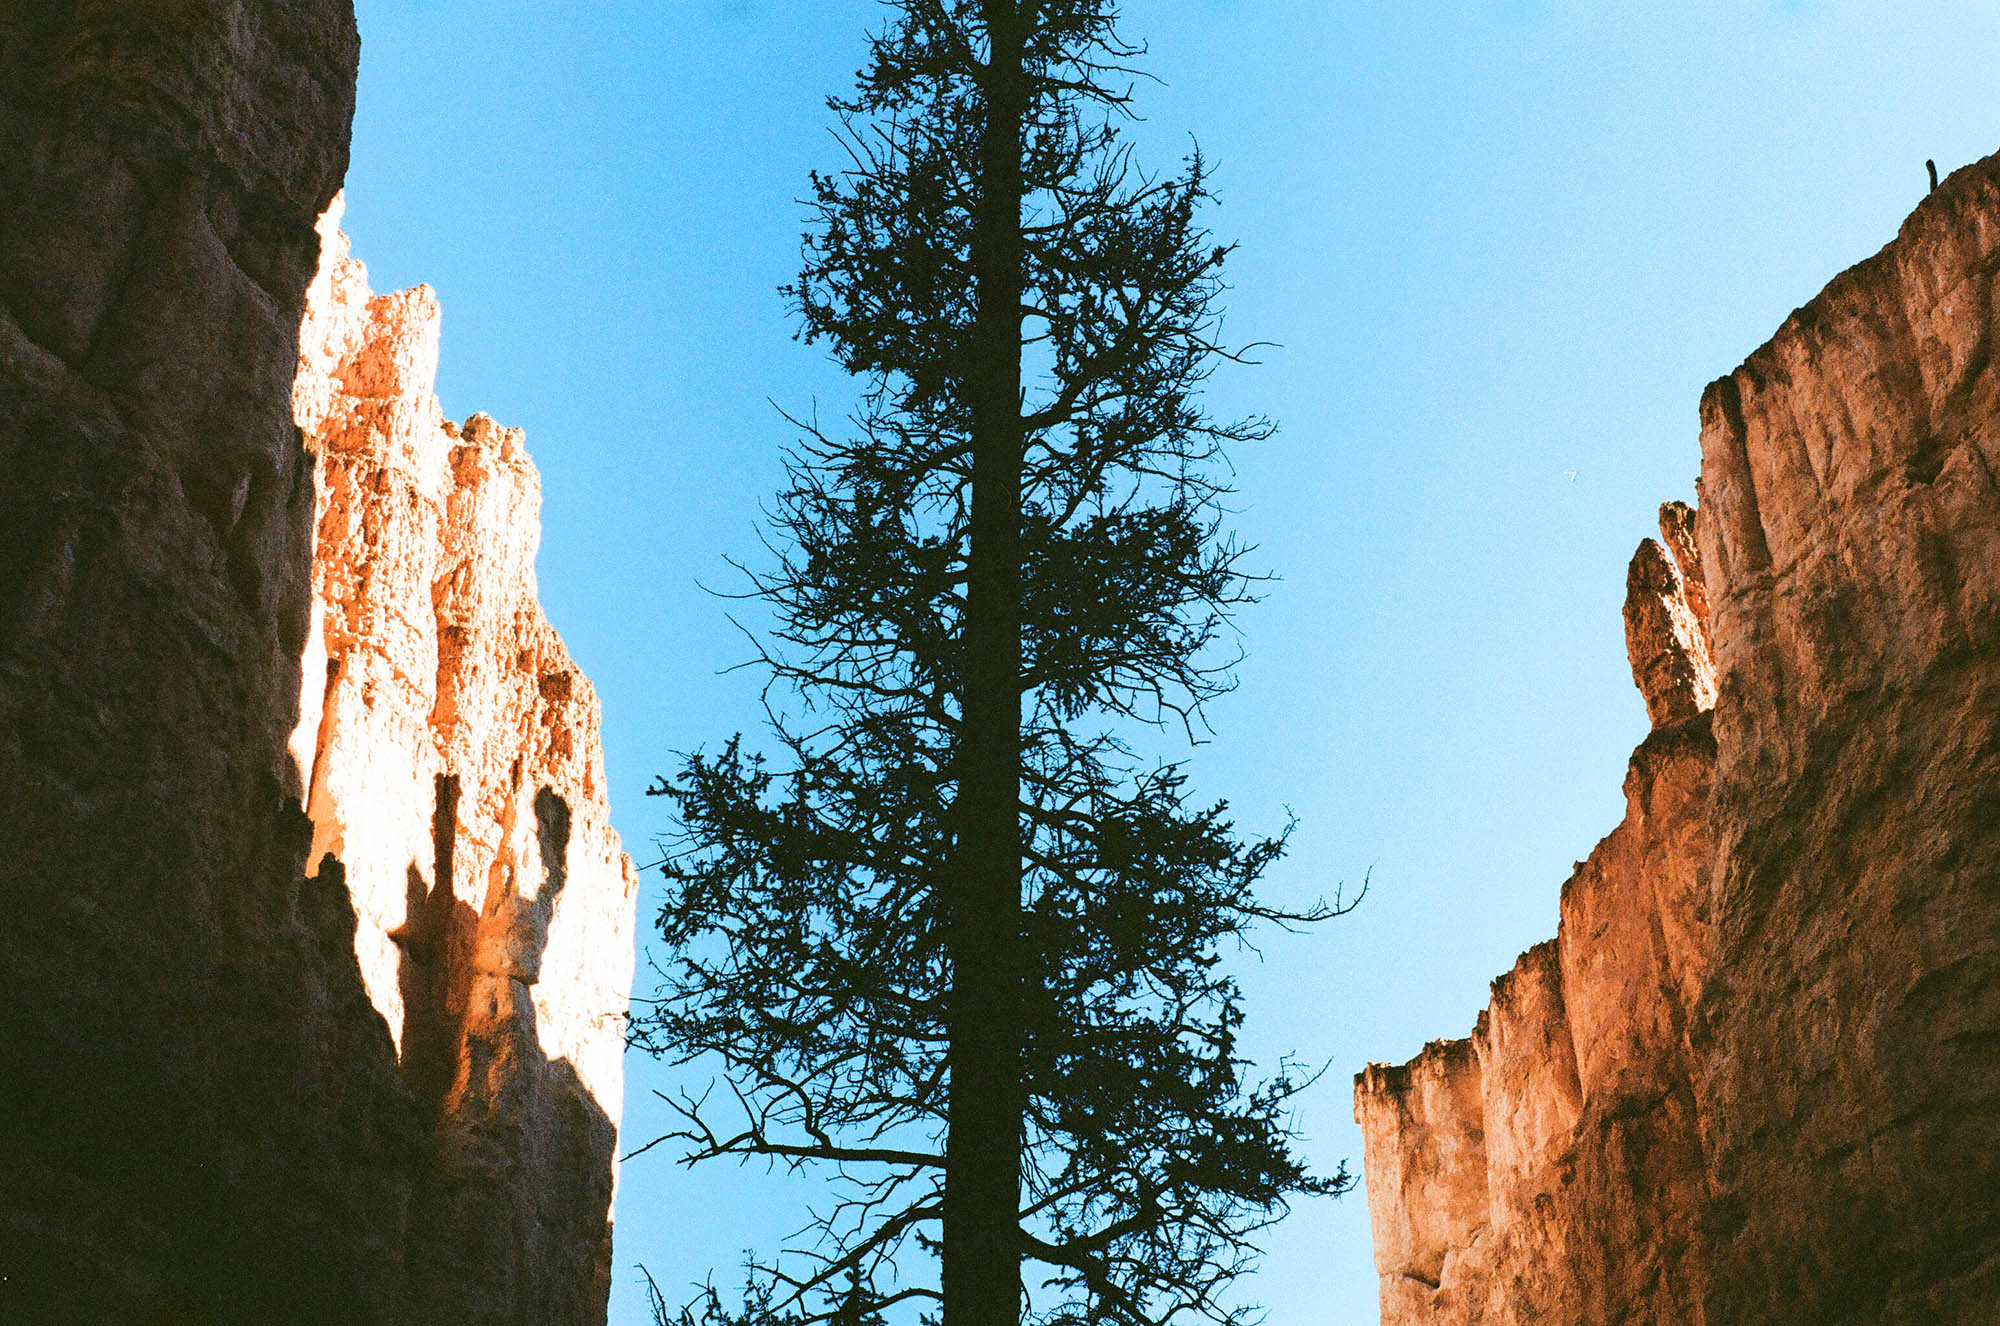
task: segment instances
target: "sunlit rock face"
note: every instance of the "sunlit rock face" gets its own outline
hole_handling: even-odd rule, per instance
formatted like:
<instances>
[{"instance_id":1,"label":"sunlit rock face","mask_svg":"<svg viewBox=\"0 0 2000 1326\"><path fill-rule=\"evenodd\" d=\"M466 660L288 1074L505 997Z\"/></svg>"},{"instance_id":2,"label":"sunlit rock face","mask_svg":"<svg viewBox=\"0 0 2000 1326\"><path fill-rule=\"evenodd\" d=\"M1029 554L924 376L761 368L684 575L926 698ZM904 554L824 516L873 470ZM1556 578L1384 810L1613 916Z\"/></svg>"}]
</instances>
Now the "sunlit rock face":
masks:
<instances>
[{"instance_id":1,"label":"sunlit rock face","mask_svg":"<svg viewBox=\"0 0 2000 1326\"><path fill-rule=\"evenodd\" d=\"M1643 540L1629 567L1624 617L1629 660L1654 728L1672 725L1714 708L1718 682L1710 640L1710 617L1694 535L1695 512L1684 504L1675 501L1660 508L1661 543Z\"/></svg>"},{"instance_id":2,"label":"sunlit rock face","mask_svg":"<svg viewBox=\"0 0 2000 1326\"><path fill-rule=\"evenodd\" d=\"M1692 1255L1702 1176L1685 1031L1689 988L1698 984L1707 942L1695 899L1705 840L1701 819L1715 760L1706 711L1653 733L1634 755L1626 779L1627 815L1563 886L1560 935L1528 952L1492 987L1492 999L1469 1040L1435 1043L1408 1066L1372 1066L1357 1079L1356 1116L1364 1132L1364 1165L1385 1323L1695 1321L1698 1268Z\"/></svg>"},{"instance_id":3,"label":"sunlit rock face","mask_svg":"<svg viewBox=\"0 0 2000 1326\"><path fill-rule=\"evenodd\" d=\"M1893 245L1841 276L1703 400L1701 509L1664 508L1661 543L1643 543L1628 576L1627 648L1654 727L1629 766L1626 818L1563 886L1560 932L1501 979L1471 1041L1436 1044L1405 1068L1372 1067L1356 1080L1385 1323L1966 1323L2000 1321L2000 847L2000 370L1992 362L2000 236L2000 162L1963 169L1916 210Z\"/></svg>"},{"instance_id":4,"label":"sunlit rock face","mask_svg":"<svg viewBox=\"0 0 2000 1326\"><path fill-rule=\"evenodd\" d=\"M636 879L609 824L596 697L542 613L534 589L541 489L518 432L476 414L459 426L444 420L435 394L440 308L428 286L375 297L339 228L338 204L322 220L322 261L310 293L293 404L316 463L315 626L293 746L314 831L310 859L339 859L356 912L355 956L371 1001L384 1017L436 1148L417 1180L409 1241L413 1320L543 1323L602 1322L609 1282L609 1219Z\"/></svg>"},{"instance_id":5,"label":"sunlit rock face","mask_svg":"<svg viewBox=\"0 0 2000 1326\"><path fill-rule=\"evenodd\" d=\"M1365 1159L1371 1192L1379 1190L1389 1199L1370 1204L1371 1227L1385 1307L1460 1298L1466 1263L1488 1220L1481 1070L1470 1040L1432 1042L1416 1059L1402 1066L1371 1065L1362 1076L1357 1097L1357 1117L1369 1142Z\"/></svg>"}]
</instances>

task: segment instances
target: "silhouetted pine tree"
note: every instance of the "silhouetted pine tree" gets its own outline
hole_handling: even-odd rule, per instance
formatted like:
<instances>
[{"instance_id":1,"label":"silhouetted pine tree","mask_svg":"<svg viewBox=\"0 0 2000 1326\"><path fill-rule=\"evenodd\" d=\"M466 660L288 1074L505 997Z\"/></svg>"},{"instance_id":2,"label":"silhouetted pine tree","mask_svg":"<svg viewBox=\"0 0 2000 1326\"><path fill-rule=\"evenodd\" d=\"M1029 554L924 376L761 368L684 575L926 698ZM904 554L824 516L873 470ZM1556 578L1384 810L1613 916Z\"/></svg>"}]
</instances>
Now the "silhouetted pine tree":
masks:
<instances>
[{"instance_id":1,"label":"silhouetted pine tree","mask_svg":"<svg viewBox=\"0 0 2000 1326\"><path fill-rule=\"evenodd\" d=\"M1265 421L1214 422L1196 400L1223 347L1213 306L1226 253L1195 220L1208 188L1198 152L1173 178L1144 173L1119 137L1136 49L1116 32L1113 0L897 0L851 98L832 100L848 162L815 177L803 276L788 290L809 341L823 340L867 388L848 432L804 420L775 516L777 569L751 576L778 623L762 652L781 761L746 753L736 739L660 784L683 824L660 926L678 959L637 1036L661 1054L719 1059L728 1090L682 1101L689 1160L757 1156L837 1168L841 1198L814 1216L806 1246L757 1264L740 1310L707 1293L683 1318L848 1324L912 1302L940 1305L945 1326L1231 1319L1223 1289L1291 1194L1337 1192L1348 1177L1313 1178L1290 1151L1290 1074L1247 1087L1237 1049L1238 991L1217 955L1252 922L1320 919L1261 906L1252 885L1282 850L1282 838L1239 841L1221 806L1190 806L1180 769L1140 761L1123 738L1145 724L1195 729L1235 661L1211 656L1233 606L1249 601L1240 548L1218 531L1223 446L1269 435Z\"/></svg>"}]
</instances>

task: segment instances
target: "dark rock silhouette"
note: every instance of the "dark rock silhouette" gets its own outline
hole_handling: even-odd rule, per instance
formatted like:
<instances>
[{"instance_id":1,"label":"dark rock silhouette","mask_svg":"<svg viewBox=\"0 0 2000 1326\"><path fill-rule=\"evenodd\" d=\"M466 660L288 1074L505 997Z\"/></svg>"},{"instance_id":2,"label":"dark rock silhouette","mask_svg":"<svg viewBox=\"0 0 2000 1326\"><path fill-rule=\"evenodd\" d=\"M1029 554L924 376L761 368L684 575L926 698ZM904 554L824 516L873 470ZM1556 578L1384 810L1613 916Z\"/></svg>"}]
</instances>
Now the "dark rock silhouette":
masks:
<instances>
[{"instance_id":1,"label":"dark rock silhouette","mask_svg":"<svg viewBox=\"0 0 2000 1326\"><path fill-rule=\"evenodd\" d=\"M299 324L318 249L312 225L345 171L358 38L345 3L195 0L179 5L25 3L0 7L0 707L0 889L9 919L0 930L0 1269L0 1320L370 1321L393 1318L400 1289L400 1228L422 1135L386 1030L360 986L339 862L307 876L308 826L285 748L296 714L310 603L311 471L289 411Z\"/></svg>"}]
</instances>

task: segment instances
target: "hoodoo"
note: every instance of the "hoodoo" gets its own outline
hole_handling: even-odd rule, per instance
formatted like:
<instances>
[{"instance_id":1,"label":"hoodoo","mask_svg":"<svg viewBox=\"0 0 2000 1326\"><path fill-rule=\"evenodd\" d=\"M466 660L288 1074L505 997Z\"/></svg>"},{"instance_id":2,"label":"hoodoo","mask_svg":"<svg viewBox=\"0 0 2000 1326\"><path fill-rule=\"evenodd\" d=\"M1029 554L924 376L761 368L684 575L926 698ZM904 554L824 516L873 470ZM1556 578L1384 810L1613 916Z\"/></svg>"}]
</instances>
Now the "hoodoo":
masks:
<instances>
[{"instance_id":1,"label":"hoodoo","mask_svg":"<svg viewBox=\"0 0 2000 1326\"><path fill-rule=\"evenodd\" d=\"M357 916L355 946L364 988L386 1022L433 1144L415 1178L408 1251L415 1319L534 1323L602 1321L609 1287L611 1194L637 879L609 824L597 700L534 598L541 489L520 434L476 413L459 425L445 420L433 389L440 345L440 306L428 286L375 296L339 227L338 199L321 222L321 263L309 293L293 407L315 462L314 632L307 642L299 721L290 743L314 832L308 862L337 861Z\"/></svg>"},{"instance_id":2,"label":"hoodoo","mask_svg":"<svg viewBox=\"0 0 2000 1326\"><path fill-rule=\"evenodd\" d=\"M1752 1326L1992 1322L2000 1315L2000 884L2000 369L1993 364L2000 246L2000 157L1956 172L1907 220L1893 244L1841 276L1702 400L1700 510L1664 509L1661 544L1645 543L1632 563L1625 614L1629 654L1654 727L1629 766L1626 817L1563 886L1560 931L1499 979L1470 1039L1434 1043L1408 1065L1368 1067L1355 1086L1385 1324L1654 1322Z\"/></svg>"}]
</instances>

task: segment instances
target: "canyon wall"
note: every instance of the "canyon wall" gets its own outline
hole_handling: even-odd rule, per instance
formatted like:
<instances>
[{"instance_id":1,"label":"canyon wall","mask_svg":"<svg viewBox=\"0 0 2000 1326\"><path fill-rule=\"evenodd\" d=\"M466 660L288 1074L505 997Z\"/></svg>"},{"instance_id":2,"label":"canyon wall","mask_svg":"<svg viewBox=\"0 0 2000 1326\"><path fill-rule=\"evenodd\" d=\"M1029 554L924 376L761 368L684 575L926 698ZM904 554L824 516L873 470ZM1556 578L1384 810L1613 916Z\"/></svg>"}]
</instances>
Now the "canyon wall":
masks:
<instances>
[{"instance_id":1,"label":"canyon wall","mask_svg":"<svg viewBox=\"0 0 2000 1326\"><path fill-rule=\"evenodd\" d=\"M1715 927L1710 972L1694 1027L1711 1187L1713 1322L1991 1322L2000 1319L2000 599L2000 368L1994 361L2000 252L2000 158L1958 171L1906 222L1894 244L1842 276L1702 400L1703 550L1709 561L1721 688L1707 892Z\"/></svg>"},{"instance_id":2,"label":"canyon wall","mask_svg":"<svg viewBox=\"0 0 2000 1326\"><path fill-rule=\"evenodd\" d=\"M637 879L608 821L597 699L542 612L534 592L541 489L518 432L475 414L460 425L446 421L434 392L440 337L440 306L428 286L375 296L339 227L339 203L322 219L322 263L310 291L293 403L316 464L315 630L308 644L295 752L314 834L308 860L339 860L357 916L356 952L365 989L385 1020L435 1146L418 1176L409 1232L414 1321L602 1322L609 1288L609 1215Z\"/></svg>"},{"instance_id":3,"label":"canyon wall","mask_svg":"<svg viewBox=\"0 0 2000 1326\"><path fill-rule=\"evenodd\" d=\"M346 0L25 1L0 7L0 881L0 1320L26 1322L601 1322L623 1018L631 961L632 876L606 821L595 702L534 603L537 483L514 434L476 416L452 436L429 393L437 326L427 291L372 300L316 228L344 175L359 41Z\"/></svg>"},{"instance_id":4,"label":"canyon wall","mask_svg":"<svg viewBox=\"0 0 2000 1326\"><path fill-rule=\"evenodd\" d=\"M0 789L0 871L7 919L0 927L0 1267L0 1319L15 1321L387 1320L399 1295L400 1228L423 1135L388 1038L359 981L346 891L302 871L310 830L287 754L311 613L312 470L290 410L299 328L319 250L314 224L344 175L358 48L350 7L334 0L64 3L30 0L0 6Z\"/></svg>"},{"instance_id":5,"label":"canyon wall","mask_svg":"<svg viewBox=\"0 0 2000 1326\"><path fill-rule=\"evenodd\" d=\"M1563 886L1560 932L1500 979L1471 1039L1434 1043L1407 1066L1370 1066L1356 1082L1384 1323L1967 1324L2000 1319L2000 828L2000 367L1993 364L2000 243L2000 158L1960 170L1909 218L1894 243L1836 280L1702 401L1700 510L1664 509L1661 544L1643 544L1628 577L1627 644L1654 728L1630 763L1625 819Z\"/></svg>"}]
</instances>

